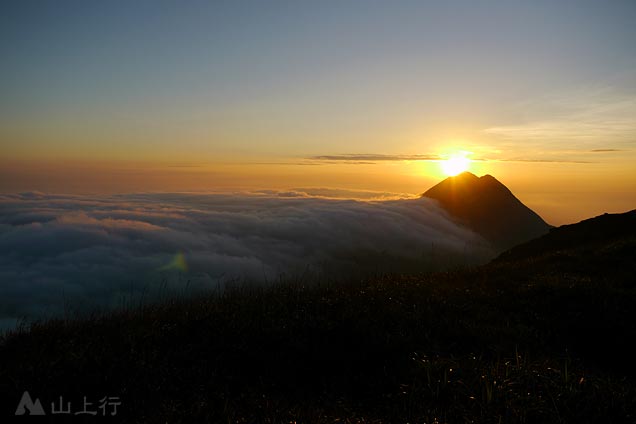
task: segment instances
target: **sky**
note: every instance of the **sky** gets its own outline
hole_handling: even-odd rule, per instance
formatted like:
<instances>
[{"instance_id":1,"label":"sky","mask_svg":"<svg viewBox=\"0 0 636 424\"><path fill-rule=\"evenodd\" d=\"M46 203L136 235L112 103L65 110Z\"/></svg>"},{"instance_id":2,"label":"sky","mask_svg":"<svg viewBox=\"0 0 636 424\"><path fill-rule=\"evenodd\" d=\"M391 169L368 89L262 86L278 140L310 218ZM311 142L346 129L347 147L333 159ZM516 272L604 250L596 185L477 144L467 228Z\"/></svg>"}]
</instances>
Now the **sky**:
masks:
<instances>
[{"instance_id":1,"label":"sky","mask_svg":"<svg viewBox=\"0 0 636 424\"><path fill-rule=\"evenodd\" d=\"M36 191L68 194L301 189L307 187L417 195L445 177L439 162L457 154L471 158L470 172L494 175L552 225L570 223L605 212L625 212L636 205L636 1L596 1L267 1L139 1L21 1L2 3L0 29L0 193Z\"/></svg>"}]
</instances>

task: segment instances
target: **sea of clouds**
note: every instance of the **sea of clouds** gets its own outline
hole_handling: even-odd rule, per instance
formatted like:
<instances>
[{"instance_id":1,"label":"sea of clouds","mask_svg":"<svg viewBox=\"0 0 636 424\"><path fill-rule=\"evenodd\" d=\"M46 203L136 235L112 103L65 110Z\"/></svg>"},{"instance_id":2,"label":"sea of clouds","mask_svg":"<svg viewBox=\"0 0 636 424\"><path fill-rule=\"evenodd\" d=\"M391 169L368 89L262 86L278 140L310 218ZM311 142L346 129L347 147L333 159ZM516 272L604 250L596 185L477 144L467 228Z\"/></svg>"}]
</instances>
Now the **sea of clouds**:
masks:
<instances>
[{"instance_id":1,"label":"sea of clouds","mask_svg":"<svg viewBox=\"0 0 636 424\"><path fill-rule=\"evenodd\" d=\"M145 194L81 196L28 193L0 195L0 328L11 328L20 320L53 316L79 310L116 307L132 299L151 299L155 294L173 289L195 292L203 290L221 290L225 285L240 282L266 284L274 281L300 279L319 273L323 278L342 279L365 272L408 272L484 262L493 254L482 238L455 222L432 199L359 200L328 198L329 190L280 192L267 190L252 193L224 194Z\"/></svg>"}]
</instances>

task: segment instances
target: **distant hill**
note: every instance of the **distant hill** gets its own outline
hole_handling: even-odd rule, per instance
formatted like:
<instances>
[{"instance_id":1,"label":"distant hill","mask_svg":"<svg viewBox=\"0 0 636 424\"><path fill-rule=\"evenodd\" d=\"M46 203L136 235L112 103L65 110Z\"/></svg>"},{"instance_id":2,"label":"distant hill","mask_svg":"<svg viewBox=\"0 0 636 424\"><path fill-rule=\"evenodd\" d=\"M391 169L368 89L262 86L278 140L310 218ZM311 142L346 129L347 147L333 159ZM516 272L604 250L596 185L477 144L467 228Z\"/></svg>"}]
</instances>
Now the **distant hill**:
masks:
<instances>
[{"instance_id":1,"label":"distant hill","mask_svg":"<svg viewBox=\"0 0 636 424\"><path fill-rule=\"evenodd\" d=\"M619 214L605 214L576 223L550 229L549 233L539 238L514 247L500 256L498 260L512 260L531 257L571 249L592 248L600 244L605 245L612 242L636 237L636 209L628 212Z\"/></svg>"},{"instance_id":2,"label":"distant hill","mask_svg":"<svg viewBox=\"0 0 636 424\"><path fill-rule=\"evenodd\" d=\"M447 178L424 193L423 196L437 200L455 218L491 242L497 250L502 251L545 234L549 231L550 227L541 217L518 200L507 187L490 175L479 177L469 172L465 172L456 176Z\"/></svg>"},{"instance_id":3,"label":"distant hill","mask_svg":"<svg viewBox=\"0 0 636 424\"><path fill-rule=\"evenodd\" d=\"M605 214L573 224L552 228L546 235L514 247L500 255L493 263L499 263L520 261L531 262L534 267L546 270L557 269L561 272L569 271L611 279L613 283L636 285L636 210L620 214Z\"/></svg>"}]
</instances>

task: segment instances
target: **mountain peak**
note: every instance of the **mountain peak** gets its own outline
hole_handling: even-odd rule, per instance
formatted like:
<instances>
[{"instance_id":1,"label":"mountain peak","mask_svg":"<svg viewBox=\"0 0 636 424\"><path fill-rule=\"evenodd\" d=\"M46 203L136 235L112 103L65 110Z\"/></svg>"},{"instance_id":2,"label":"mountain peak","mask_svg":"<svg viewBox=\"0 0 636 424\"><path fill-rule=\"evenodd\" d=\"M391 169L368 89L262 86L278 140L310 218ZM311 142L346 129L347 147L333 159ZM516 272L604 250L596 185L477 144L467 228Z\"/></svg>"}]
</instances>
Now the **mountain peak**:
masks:
<instances>
[{"instance_id":1,"label":"mountain peak","mask_svg":"<svg viewBox=\"0 0 636 424\"><path fill-rule=\"evenodd\" d=\"M480 179L476 175L468 171L465 171L461 173L454 176L449 177L446 179L463 180L471 180Z\"/></svg>"},{"instance_id":2,"label":"mountain peak","mask_svg":"<svg viewBox=\"0 0 636 424\"><path fill-rule=\"evenodd\" d=\"M534 212L517 199L508 188L494 177L489 174L479 177L469 172L464 172L455 176L447 178L424 193L423 196L437 200L454 218L480 234L492 243L496 249L505 250L515 245L543 235L549 231L550 226Z\"/></svg>"},{"instance_id":3,"label":"mountain peak","mask_svg":"<svg viewBox=\"0 0 636 424\"><path fill-rule=\"evenodd\" d=\"M439 185L444 183L451 184L491 184L495 183L505 187L502 183L493 176L489 174L486 174L480 177L468 171L465 171L461 173L454 176L450 176L438 184Z\"/></svg>"},{"instance_id":4,"label":"mountain peak","mask_svg":"<svg viewBox=\"0 0 636 424\"><path fill-rule=\"evenodd\" d=\"M473 183L490 184L495 183L505 187L502 183L493 176L489 174L486 174L480 177L468 171L465 171L461 173L454 176L447 177L443 182L446 181L456 183L460 182L463 183Z\"/></svg>"},{"instance_id":5,"label":"mountain peak","mask_svg":"<svg viewBox=\"0 0 636 424\"><path fill-rule=\"evenodd\" d=\"M495 177L489 174L486 174L479 178L485 181L492 181L503 185L502 183L498 181Z\"/></svg>"}]
</instances>

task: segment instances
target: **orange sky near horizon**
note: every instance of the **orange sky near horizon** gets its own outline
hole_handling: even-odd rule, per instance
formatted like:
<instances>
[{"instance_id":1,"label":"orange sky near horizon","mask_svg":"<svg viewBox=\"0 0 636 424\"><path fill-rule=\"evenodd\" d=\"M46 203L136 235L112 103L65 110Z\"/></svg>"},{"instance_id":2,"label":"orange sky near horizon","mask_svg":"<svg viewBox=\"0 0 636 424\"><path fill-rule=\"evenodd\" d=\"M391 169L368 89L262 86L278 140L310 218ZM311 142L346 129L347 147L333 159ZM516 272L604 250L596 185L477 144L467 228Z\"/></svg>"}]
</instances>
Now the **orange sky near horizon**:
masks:
<instances>
[{"instance_id":1,"label":"orange sky near horizon","mask_svg":"<svg viewBox=\"0 0 636 424\"><path fill-rule=\"evenodd\" d=\"M106 194L140 192L245 192L268 189L285 191L293 189L326 188L343 190L340 196L356 198L360 196L346 191L369 191L369 197L381 196L417 196L446 177L439 162L431 160L340 161L297 159L282 161L206 163L167 163L120 161L28 161L22 160L2 161L0 171L0 192L38 191L63 194ZM468 170L478 175L491 174L508 187L521 201L541 215L551 225L560 225L575 222L604 213L620 213L636 208L636 175L630 163L552 163L473 161Z\"/></svg>"}]
</instances>

